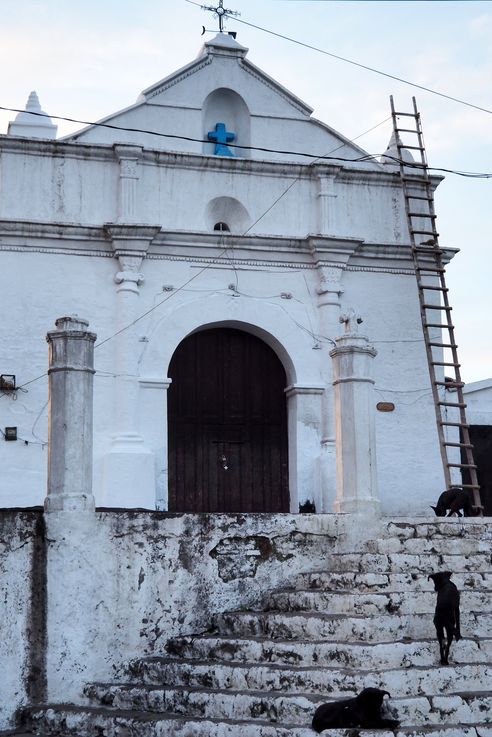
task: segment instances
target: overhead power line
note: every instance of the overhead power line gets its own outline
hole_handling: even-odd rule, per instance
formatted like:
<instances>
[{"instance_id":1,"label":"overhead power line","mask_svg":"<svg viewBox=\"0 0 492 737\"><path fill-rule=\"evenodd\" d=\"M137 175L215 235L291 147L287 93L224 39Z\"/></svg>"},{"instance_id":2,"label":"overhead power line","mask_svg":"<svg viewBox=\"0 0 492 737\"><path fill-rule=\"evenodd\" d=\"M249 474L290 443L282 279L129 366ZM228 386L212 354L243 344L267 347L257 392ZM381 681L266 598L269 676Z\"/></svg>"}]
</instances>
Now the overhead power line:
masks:
<instances>
[{"instance_id":1,"label":"overhead power line","mask_svg":"<svg viewBox=\"0 0 492 737\"><path fill-rule=\"evenodd\" d=\"M256 29L282 39L352 65L385 77L441 97L486 113L492 114L492 110L480 106L475 104L403 78L383 71L376 68L350 59L291 37L271 30L241 19L237 17L229 16L231 20ZM203 7L201 4L192 0L185 0L185 1L198 7Z\"/></svg>"},{"instance_id":2,"label":"overhead power line","mask_svg":"<svg viewBox=\"0 0 492 737\"><path fill-rule=\"evenodd\" d=\"M99 127L128 132L142 133L159 137L201 143L211 143L208 139L199 138L180 134L160 132L148 129L123 126L102 122L86 121L69 117L28 111L30 115L65 121L87 126ZM348 163L369 163L373 161L377 162L383 154L365 154L359 157L351 158L290 150L276 149L264 147L235 144L227 142L227 146L232 148L284 155L298 156L321 161L334 161ZM455 170L450 168L426 166L429 171L448 173L471 178L492 178L492 173ZM423 165L419 162L403 161L404 165L409 168L422 169ZM10 107L0 106L0 110L25 114L26 110ZM49 141L55 145L63 145L67 141L55 140ZM337 147L334 151L344 147L356 139L352 139ZM391 159L398 164L398 158L384 154L385 158ZM382 124L380 123L367 131L367 133ZM81 132L70 134L76 137Z\"/></svg>"}]
</instances>

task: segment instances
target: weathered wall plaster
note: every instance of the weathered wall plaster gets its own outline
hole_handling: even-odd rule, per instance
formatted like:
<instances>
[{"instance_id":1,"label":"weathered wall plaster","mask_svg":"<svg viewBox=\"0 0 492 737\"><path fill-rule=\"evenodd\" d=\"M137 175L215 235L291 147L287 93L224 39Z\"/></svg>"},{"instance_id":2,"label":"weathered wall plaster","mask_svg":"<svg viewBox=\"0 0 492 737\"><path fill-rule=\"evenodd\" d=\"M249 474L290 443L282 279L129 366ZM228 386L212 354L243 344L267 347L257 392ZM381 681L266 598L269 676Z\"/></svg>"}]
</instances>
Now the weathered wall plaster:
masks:
<instances>
[{"instance_id":1,"label":"weathered wall plaster","mask_svg":"<svg viewBox=\"0 0 492 737\"><path fill-rule=\"evenodd\" d=\"M0 680L0 730L11 727L13 715L18 708L29 703L41 703L46 695L46 680L45 665L47 634L46 629L46 567L43 513L41 509L35 510L0 510L0 596L2 603L1 617L0 658L2 673Z\"/></svg>"},{"instance_id":2,"label":"weathered wall plaster","mask_svg":"<svg viewBox=\"0 0 492 737\"><path fill-rule=\"evenodd\" d=\"M81 701L83 684L92 681L108 681L134 657L164 652L168 637L205 631L211 625L215 613L257 606L267 589L288 584L296 572L325 569L329 557L344 539L344 517L332 515L174 515L156 512L119 511L88 513L52 512L47 515L46 560L41 553L44 545L41 513L1 510L0 515L2 534L2 591L6 605L1 646L7 675L1 683L1 728L11 727L14 710L23 704L38 702L46 695L49 701ZM48 568L47 630L44 635L43 622L46 561ZM43 652L47 659L47 694L42 674ZM46 637L50 648L45 652Z\"/></svg>"}]
</instances>

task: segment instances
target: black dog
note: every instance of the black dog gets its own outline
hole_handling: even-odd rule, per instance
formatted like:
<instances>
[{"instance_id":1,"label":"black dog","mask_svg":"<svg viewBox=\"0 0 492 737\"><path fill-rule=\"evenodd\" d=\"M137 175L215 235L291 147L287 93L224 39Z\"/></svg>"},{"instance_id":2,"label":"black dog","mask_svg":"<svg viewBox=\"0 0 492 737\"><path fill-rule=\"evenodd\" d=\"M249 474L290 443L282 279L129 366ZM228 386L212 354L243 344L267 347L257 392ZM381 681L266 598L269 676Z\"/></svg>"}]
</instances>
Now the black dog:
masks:
<instances>
[{"instance_id":1,"label":"black dog","mask_svg":"<svg viewBox=\"0 0 492 737\"><path fill-rule=\"evenodd\" d=\"M434 623L439 644L441 665L449 665L448 659L451 643L454 635L457 642L461 638L460 625L460 594L455 584L450 581L451 572L438 572L440 573L431 574L428 578L433 580L435 589L437 592L437 600L434 619ZM446 645L444 642L444 630L446 633Z\"/></svg>"},{"instance_id":2,"label":"black dog","mask_svg":"<svg viewBox=\"0 0 492 737\"><path fill-rule=\"evenodd\" d=\"M390 696L389 692L375 688L364 688L360 694L355 697L321 705L315 712L312 722L312 727L315 732L320 733L326 729L350 727L377 728L384 728L393 729L399 726L399 721L382 718L380 712L385 694Z\"/></svg>"},{"instance_id":3,"label":"black dog","mask_svg":"<svg viewBox=\"0 0 492 737\"><path fill-rule=\"evenodd\" d=\"M431 506L437 516L441 517L446 516L446 512L449 508L448 516L455 514L459 517L464 516L459 512L462 508L465 517L473 516L473 509L470 497L467 491L464 489L456 487L445 491L440 495L436 506Z\"/></svg>"}]
</instances>

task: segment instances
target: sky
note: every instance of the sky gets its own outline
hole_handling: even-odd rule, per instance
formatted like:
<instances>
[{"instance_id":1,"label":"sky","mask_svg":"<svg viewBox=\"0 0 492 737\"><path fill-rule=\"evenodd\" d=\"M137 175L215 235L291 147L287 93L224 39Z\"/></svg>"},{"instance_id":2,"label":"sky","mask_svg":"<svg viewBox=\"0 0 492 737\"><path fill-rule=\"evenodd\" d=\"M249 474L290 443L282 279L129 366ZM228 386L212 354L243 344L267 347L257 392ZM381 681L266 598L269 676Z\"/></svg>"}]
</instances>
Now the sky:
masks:
<instances>
[{"instance_id":1,"label":"sky","mask_svg":"<svg viewBox=\"0 0 492 737\"><path fill-rule=\"evenodd\" d=\"M313 115L351 139L378 124L377 128L356 141L364 150L377 155L385 149L391 133L390 115L389 96L394 94L397 110L410 111L414 94L421 114L429 165L454 170L492 173L492 114L460 104L355 66L246 25L253 24L492 111L492 1L414 0L399 2L324 0L224 0L224 6L242 13L238 19L229 19L225 29L238 32L237 40L249 49L248 58L315 109ZM218 25L212 14L184 0L28 0L0 0L0 106L23 109L30 91L37 90L43 109L50 114L93 121L133 103L141 91L195 58L203 42L202 27L215 33ZM435 194L441 245L461 249L448 267L447 278L464 381L471 382L492 377L491 291L490 280L492 261L492 179L472 179L448 173ZM0 111L0 134L16 114ZM59 122L59 135L69 133L81 126Z\"/></svg>"}]
</instances>

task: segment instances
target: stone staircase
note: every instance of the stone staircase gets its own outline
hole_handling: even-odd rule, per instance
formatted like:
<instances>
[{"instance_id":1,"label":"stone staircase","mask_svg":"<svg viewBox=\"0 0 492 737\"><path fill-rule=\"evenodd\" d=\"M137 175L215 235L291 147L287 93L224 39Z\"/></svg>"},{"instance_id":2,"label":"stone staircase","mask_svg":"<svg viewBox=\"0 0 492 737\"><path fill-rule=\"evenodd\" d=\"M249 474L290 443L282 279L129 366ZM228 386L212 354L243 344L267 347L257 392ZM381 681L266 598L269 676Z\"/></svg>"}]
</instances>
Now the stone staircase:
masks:
<instances>
[{"instance_id":1,"label":"stone staircase","mask_svg":"<svg viewBox=\"0 0 492 737\"><path fill-rule=\"evenodd\" d=\"M437 521L402 520L383 524L383 535L352 552L328 554L319 571L298 576L289 589L266 592L262 611L225 612L216 616L208 633L169 640L166 654L140 659L130 664L126 683L92 684L85 688L86 705L55 705L30 708L24 711L22 729L40 734L93 737L312 737L311 720L317 704L351 696L366 686L378 686L391 692L386 715L400 719L401 725L395 733L382 730L329 730L331 737L381 736L492 737L492 545L492 524L470 519ZM436 599L427 575L438 570L450 570L461 593L462 641L452 644L449 667L441 667L432 619Z\"/></svg>"}]
</instances>

